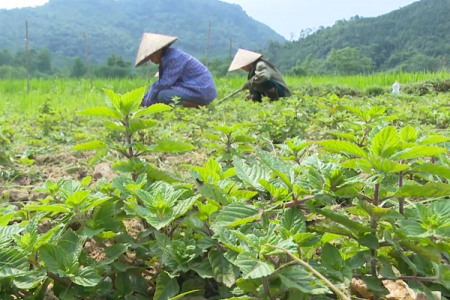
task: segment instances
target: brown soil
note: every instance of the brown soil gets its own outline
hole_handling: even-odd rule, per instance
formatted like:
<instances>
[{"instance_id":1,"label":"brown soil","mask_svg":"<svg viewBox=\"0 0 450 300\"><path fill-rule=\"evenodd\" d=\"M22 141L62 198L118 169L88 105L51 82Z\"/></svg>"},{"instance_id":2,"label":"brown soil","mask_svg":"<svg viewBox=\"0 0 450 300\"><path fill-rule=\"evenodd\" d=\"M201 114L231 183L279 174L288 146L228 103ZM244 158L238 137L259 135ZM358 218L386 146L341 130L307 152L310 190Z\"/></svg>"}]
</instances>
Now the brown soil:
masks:
<instances>
[{"instance_id":1,"label":"brown soil","mask_svg":"<svg viewBox=\"0 0 450 300\"><path fill-rule=\"evenodd\" d=\"M105 248L100 245L100 247L94 239L89 239L91 240L86 241L84 248L87 253L96 261L98 262L106 260L108 258L106 254L104 252Z\"/></svg>"},{"instance_id":2,"label":"brown soil","mask_svg":"<svg viewBox=\"0 0 450 300\"><path fill-rule=\"evenodd\" d=\"M407 283L402 280L393 281L389 280L384 280L383 285L389 290L389 294L386 297L387 300L429 300L425 295L421 293L417 295L410 289ZM351 285L351 291L352 295L358 296L369 300L373 300L373 293L369 292L367 286L362 279L357 279L353 278Z\"/></svg>"},{"instance_id":3,"label":"brown soil","mask_svg":"<svg viewBox=\"0 0 450 300\"><path fill-rule=\"evenodd\" d=\"M135 239L137 238L139 233L145 231L142 220L136 219L129 219L131 220L126 220L125 219L124 224L129 235Z\"/></svg>"}]
</instances>

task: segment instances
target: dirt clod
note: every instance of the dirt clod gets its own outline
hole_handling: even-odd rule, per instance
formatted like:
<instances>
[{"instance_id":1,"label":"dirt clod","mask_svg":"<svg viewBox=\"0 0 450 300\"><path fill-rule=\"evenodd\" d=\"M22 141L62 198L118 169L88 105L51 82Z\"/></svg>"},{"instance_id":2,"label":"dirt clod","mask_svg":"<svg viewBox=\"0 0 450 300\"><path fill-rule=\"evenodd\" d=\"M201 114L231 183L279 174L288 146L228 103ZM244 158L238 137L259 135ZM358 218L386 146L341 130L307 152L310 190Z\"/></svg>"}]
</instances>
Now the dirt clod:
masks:
<instances>
[{"instance_id":1,"label":"dirt clod","mask_svg":"<svg viewBox=\"0 0 450 300\"><path fill-rule=\"evenodd\" d=\"M28 191L24 190L17 189L13 189L9 191L9 198L11 202L17 202L28 201L29 199L29 195Z\"/></svg>"},{"instance_id":2,"label":"dirt clod","mask_svg":"<svg viewBox=\"0 0 450 300\"><path fill-rule=\"evenodd\" d=\"M109 181L113 180L113 179L115 176L114 172L112 171L110 166L106 163L100 163L95 167L93 177L96 180L103 178L107 179Z\"/></svg>"}]
</instances>

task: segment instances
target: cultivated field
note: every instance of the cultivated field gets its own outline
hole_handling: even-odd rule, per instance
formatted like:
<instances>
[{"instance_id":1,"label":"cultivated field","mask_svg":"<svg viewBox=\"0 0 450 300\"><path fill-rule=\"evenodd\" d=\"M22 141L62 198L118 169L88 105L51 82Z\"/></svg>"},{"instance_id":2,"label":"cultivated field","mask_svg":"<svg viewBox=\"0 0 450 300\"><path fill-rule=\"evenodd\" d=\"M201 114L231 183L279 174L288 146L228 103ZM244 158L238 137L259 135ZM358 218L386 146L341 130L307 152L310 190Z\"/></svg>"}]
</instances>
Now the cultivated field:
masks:
<instances>
[{"instance_id":1,"label":"cultivated field","mask_svg":"<svg viewBox=\"0 0 450 300\"><path fill-rule=\"evenodd\" d=\"M88 81L54 80L32 80L28 96L25 81L0 81L0 288L0 299L119 299L136 300L201 299L272 300L378 298L399 299L417 299L421 291L431 300L434 295L450 297L450 191L449 124L450 120L448 72L432 74L375 74L371 76L286 78L295 93L293 97L276 102L253 103L243 100L244 94L204 109L187 109L159 104L146 109L139 108L147 80L96 80L92 90ZM243 86L244 78L216 79L220 99ZM402 84L401 96L390 94L390 87L396 79Z\"/></svg>"}]
</instances>

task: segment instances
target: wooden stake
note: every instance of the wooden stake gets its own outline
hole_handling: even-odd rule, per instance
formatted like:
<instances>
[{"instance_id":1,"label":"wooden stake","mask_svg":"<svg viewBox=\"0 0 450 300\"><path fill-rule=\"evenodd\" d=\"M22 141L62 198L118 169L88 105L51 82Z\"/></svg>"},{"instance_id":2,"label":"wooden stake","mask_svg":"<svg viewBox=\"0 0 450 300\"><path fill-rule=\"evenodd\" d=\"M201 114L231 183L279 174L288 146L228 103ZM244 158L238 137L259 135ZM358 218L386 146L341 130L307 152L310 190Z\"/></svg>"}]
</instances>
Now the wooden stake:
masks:
<instances>
[{"instance_id":1,"label":"wooden stake","mask_svg":"<svg viewBox=\"0 0 450 300\"><path fill-rule=\"evenodd\" d=\"M210 39L210 35L212 23L210 22L209 21L208 32L207 46L206 49L206 67L208 67L208 61L209 49Z\"/></svg>"},{"instance_id":2,"label":"wooden stake","mask_svg":"<svg viewBox=\"0 0 450 300\"><path fill-rule=\"evenodd\" d=\"M232 57L232 39L230 39L230 45L229 56L231 60Z\"/></svg>"},{"instance_id":3,"label":"wooden stake","mask_svg":"<svg viewBox=\"0 0 450 300\"><path fill-rule=\"evenodd\" d=\"M27 76L27 94L29 94L30 90L30 78L29 61L29 52L28 35L28 22L26 19L26 33L25 42L26 50L25 52Z\"/></svg>"},{"instance_id":4,"label":"wooden stake","mask_svg":"<svg viewBox=\"0 0 450 300\"><path fill-rule=\"evenodd\" d=\"M92 74L90 69L89 54L89 50L87 38L85 31L83 34L84 38L85 46L86 60L88 75L90 79L91 90L92 89L94 88L93 83Z\"/></svg>"}]
</instances>

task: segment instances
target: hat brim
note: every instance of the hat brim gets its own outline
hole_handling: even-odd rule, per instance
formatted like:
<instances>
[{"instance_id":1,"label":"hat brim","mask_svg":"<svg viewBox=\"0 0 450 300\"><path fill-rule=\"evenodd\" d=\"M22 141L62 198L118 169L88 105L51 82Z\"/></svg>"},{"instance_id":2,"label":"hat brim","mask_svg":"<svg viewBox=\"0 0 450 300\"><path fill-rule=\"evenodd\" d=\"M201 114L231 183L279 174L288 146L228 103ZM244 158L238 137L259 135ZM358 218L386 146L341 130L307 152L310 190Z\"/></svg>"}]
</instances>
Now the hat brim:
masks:
<instances>
[{"instance_id":1,"label":"hat brim","mask_svg":"<svg viewBox=\"0 0 450 300\"><path fill-rule=\"evenodd\" d=\"M228 72L230 72L238 70L255 62L263 56L262 54L242 49L239 49L237 53L229 67Z\"/></svg>"},{"instance_id":2,"label":"hat brim","mask_svg":"<svg viewBox=\"0 0 450 300\"><path fill-rule=\"evenodd\" d=\"M168 43L162 44L161 46L157 47L152 51L148 53L141 59L137 61L136 60L135 66L136 68L145 64L150 60L150 56L160 50L166 47L170 46L175 43L178 39L177 37L176 39Z\"/></svg>"}]
</instances>

